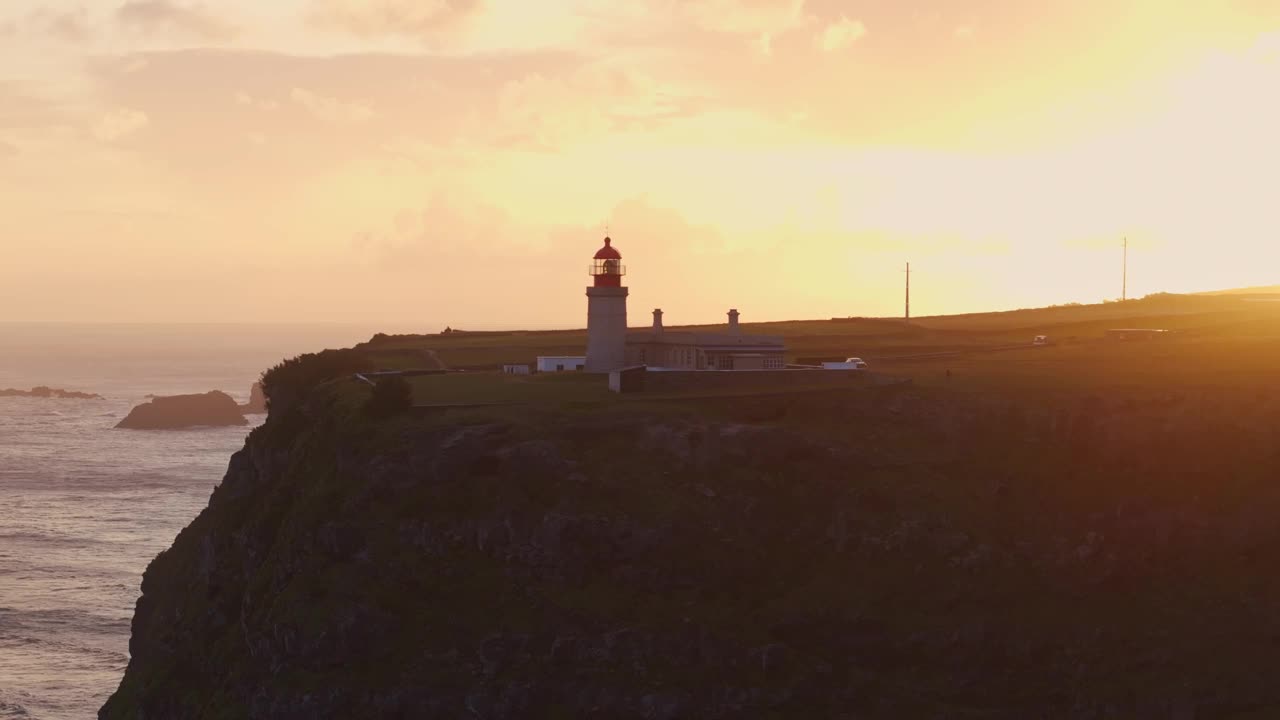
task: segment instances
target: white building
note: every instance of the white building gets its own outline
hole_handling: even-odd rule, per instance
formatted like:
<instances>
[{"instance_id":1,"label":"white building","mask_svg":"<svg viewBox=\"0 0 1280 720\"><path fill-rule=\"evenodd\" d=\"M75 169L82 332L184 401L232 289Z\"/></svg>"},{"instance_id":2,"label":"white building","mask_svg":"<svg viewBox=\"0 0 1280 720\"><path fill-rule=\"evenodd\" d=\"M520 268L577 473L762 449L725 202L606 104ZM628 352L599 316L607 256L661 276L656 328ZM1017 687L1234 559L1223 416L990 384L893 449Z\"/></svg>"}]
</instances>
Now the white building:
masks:
<instances>
[{"instance_id":1,"label":"white building","mask_svg":"<svg viewBox=\"0 0 1280 720\"><path fill-rule=\"evenodd\" d=\"M539 356L535 359L537 372L559 372L584 370L587 364L586 356Z\"/></svg>"},{"instance_id":2,"label":"white building","mask_svg":"<svg viewBox=\"0 0 1280 720\"><path fill-rule=\"evenodd\" d=\"M503 374L520 375L526 375L530 374L530 367L526 364L507 364L503 366Z\"/></svg>"}]
</instances>

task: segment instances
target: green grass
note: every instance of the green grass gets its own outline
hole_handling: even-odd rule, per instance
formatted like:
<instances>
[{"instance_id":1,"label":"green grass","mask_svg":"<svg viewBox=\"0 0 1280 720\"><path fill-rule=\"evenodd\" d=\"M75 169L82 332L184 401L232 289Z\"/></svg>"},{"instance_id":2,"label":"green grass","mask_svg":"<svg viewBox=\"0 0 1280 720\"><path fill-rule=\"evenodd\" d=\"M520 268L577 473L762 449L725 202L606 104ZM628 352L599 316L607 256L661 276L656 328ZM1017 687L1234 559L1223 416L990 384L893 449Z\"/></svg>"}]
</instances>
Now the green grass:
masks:
<instances>
[{"instance_id":1,"label":"green grass","mask_svg":"<svg viewBox=\"0 0 1280 720\"><path fill-rule=\"evenodd\" d=\"M929 359L892 361L878 364L876 370L912 379L919 384L945 386L956 390L995 393L1100 391L1126 389L1140 389L1177 391L1254 386L1268 382L1280 365L1280 333L1275 337L1221 337L1212 335L1176 337L1153 341L1121 342L1103 340Z\"/></svg>"},{"instance_id":2,"label":"green grass","mask_svg":"<svg viewBox=\"0 0 1280 720\"><path fill-rule=\"evenodd\" d=\"M578 373L539 374L525 376L478 372L410 377L415 404L424 405L449 404L526 403L547 403L558 404L607 400L614 395L608 391L608 379L606 375Z\"/></svg>"},{"instance_id":3,"label":"green grass","mask_svg":"<svg viewBox=\"0 0 1280 720\"><path fill-rule=\"evenodd\" d=\"M877 363L908 355L975 350L1030 341L1035 335L1046 334L1058 340L1083 342L1102 338L1108 329L1120 327L1161 327L1192 335L1219 334L1274 334L1280 323L1280 304L1248 302L1238 296L1163 295L1120 303L1027 309L1005 312L916 318L908 325L899 319L853 318L743 324L744 332L782 336L787 343L789 360L859 356ZM496 368L509 363L532 364L538 355L576 355L584 353L587 333L581 329L554 331L521 331L384 337L361 346L381 368L431 367L435 359L448 367L465 369ZM722 324L668 328L673 331L724 331ZM633 333L647 332L645 327L633 327Z\"/></svg>"},{"instance_id":4,"label":"green grass","mask_svg":"<svg viewBox=\"0 0 1280 720\"><path fill-rule=\"evenodd\" d=\"M747 332L778 334L786 339L790 359L857 355L870 360L874 372L958 391L1020 396L1136 389L1181 390L1234 387L1267 382L1280 363L1280 304L1245 302L1235 297L1161 296L1129 302L917 319L909 326L898 320L872 318L745 325ZM652 392L624 398L608 392L604 376L573 374L510 376L493 373L468 373L413 378L414 398L417 404L518 403L568 407L574 404L628 404L665 399ZM430 350L447 364L493 365L531 359L536 354L581 352L586 338L582 330L399 337L386 339L376 345L378 358L415 358ZM1177 331L1162 340L1117 342L1105 338L1106 330L1121 326L1158 327ZM1047 347L1031 347L1032 336L1048 334L1055 344ZM706 395L736 395L741 392L709 391ZM788 392L803 393L805 388L788 388Z\"/></svg>"}]
</instances>

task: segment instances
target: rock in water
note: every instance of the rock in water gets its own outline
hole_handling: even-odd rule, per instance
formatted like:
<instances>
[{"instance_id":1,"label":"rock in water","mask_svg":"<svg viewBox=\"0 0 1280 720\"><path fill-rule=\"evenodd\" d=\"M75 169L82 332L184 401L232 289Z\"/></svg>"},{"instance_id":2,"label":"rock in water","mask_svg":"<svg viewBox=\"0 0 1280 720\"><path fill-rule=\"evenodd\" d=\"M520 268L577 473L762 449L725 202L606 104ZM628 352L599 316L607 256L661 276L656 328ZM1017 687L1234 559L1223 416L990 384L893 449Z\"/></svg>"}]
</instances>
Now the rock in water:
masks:
<instances>
[{"instance_id":1,"label":"rock in water","mask_svg":"<svg viewBox=\"0 0 1280 720\"><path fill-rule=\"evenodd\" d=\"M88 393L51 388L46 386L38 386L29 391L19 390L11 388L0 390L0 397L22 397L68 399L103 399L100 395L93 393Z\"/></svg>"},{"instance_id":2,"label":"rock in water","mask_svg":"<svg viewBox=\"0 0 1280 720\"><path fill-rule=\"evenodd\" d=\"M267 413L267 407L266 398L261 383L258 382L253 384L249 401L245 404L238 406L243 414L263 414Z\"/></svg>"},{"instance_id":3,"label":"rock in water","mask_svg":"<svg viewBox=\"0 0 1280 720\"><path fill-rule=\"evenodd\" d=\"M225 393L218 391L212 391L208 393L162 397L156 397L149 402L136 407L115 427L130 429L174 429L204 426L240 426L248 424L235 400Z\"/></svg>"}]
</instances>

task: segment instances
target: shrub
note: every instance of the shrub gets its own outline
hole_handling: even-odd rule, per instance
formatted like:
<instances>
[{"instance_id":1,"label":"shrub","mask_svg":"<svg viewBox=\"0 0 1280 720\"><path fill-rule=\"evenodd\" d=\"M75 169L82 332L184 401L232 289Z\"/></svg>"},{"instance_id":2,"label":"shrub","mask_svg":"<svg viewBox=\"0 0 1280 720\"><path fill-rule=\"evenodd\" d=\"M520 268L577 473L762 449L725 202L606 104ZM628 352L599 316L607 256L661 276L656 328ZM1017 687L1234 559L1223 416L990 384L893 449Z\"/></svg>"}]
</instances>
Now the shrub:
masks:
<instances>
[{"instance_id":1,"label":"shrub","mask_svg":"<svg viewBox=\"0 0 1280 720\"><path fill-rule=\"evenodd\" d=\"M311 353L285 360L263 373L261 382L268 409L275 414L285 411L315 387L329 380L369 369L365 356L360 352L350 349L337 350L325 350L319 353Z\"/></svg>"},{"instance_id":2,"label":"shrub","mask_svg":"<svg viewBox=\"0 0 1280 720\"><path fill-rule=\"evenodd\" d=\"M408 381L402 376L396 375L379 379L365 407L367 413L374 417L383 418L390 417L405 411L412 406L412 389Z\"/></svg>"}]
</instances>

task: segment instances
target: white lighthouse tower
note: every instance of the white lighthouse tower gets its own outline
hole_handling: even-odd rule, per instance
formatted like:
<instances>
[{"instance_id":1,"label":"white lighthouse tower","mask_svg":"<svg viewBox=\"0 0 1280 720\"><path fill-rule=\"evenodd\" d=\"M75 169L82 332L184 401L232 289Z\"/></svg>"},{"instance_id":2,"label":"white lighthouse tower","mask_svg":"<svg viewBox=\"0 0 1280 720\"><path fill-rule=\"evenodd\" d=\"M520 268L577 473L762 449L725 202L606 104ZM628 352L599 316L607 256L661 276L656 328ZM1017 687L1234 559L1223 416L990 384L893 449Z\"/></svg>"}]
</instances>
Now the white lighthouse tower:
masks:
<instances>
[{"instance_id":1,"label":"white lighthouse tower","mask_svg":"<svg viewBox=\"0 0 1280 720\"><path fill-rule=\"evenodd\" d=\"M627 323L626 304L628 289L621 284L626 268L621 264L622 256L611 244L611 238L606 237L602 248L595 255L589 274L593 277L593 285L587 288L588 306L588 337L586 359L586 372L603 373L624 367Z\"/></svg>"}]
</instances>

